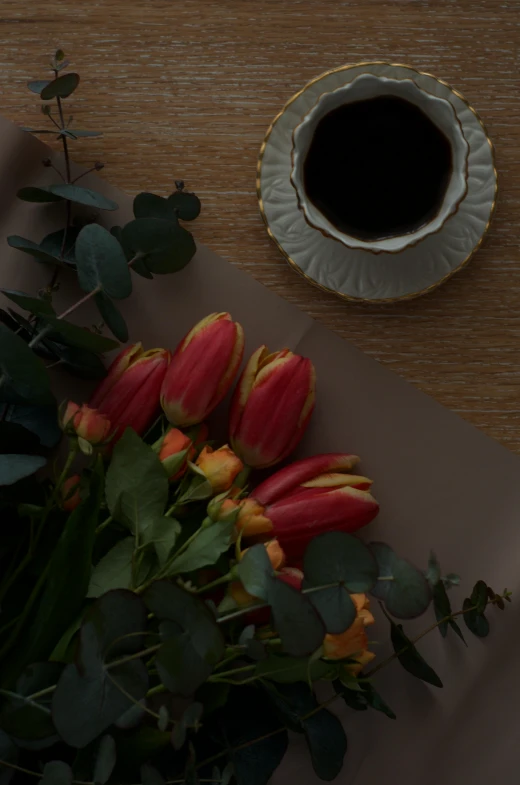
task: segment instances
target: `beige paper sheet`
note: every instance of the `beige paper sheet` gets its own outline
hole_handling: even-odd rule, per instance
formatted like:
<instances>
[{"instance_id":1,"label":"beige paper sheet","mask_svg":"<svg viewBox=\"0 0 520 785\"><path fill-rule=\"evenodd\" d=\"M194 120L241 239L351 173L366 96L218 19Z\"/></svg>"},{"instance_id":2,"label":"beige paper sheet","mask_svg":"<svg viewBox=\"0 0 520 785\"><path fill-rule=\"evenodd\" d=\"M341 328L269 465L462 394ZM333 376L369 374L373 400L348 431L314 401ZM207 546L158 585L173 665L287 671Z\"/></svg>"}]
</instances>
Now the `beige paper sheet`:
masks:
<instances>
[{"instance_id":1,"label":"beige paper sheet","mask_svg":"<svg viewBox=\"0 0 520 785\"><path fill-rule=\"evenodd\" d=\"M454 606L480 577L500 591L506 586L515 592L515 601L504 614L490 609L492 633L485 642L468 635L468 650L452 635L443 642L436 631L420 643L420 649L445 682L442 691L418 682L394 663L376 677L376 686L399 716L396 722L374 712L357 713L337 706L348 733L350 747L339 782L345 785L517 785L520 781L520 720L517 704L520 694L520 459L363 354L203 246L193 261L182 273L149 281L134 276L135 294L121 305L134 340L142 340L146 347L164 345L172 348L190 325L210 311L230 311L245 327L248 352L265 342L272 348L289 347L311 357L318 371L318 403L312 423L300 449L301 455L338 450L357 453L363 457L363 472L375 479L374 492L381 504L380 517L364 532L366 537L384 539L424 567L432 547L446 572L460 572L464 589L453 593ZM5 236L17 233L37 241L62 223L62 205L29 205L15 198L19 187L56 178L39 163L49 152L46 146L4 120L0 120L1 143L0 244L0 286L33 292L49 280L49 268L5 244ZM299 738L272 782L314 785L319 781L313 776L308 756ZM108 226L131 218L131 199L91 175L83 181L112 197L121 205L120 215L104 213ZM72 275L58 296L70 304L75 285ZM380 618L371 638L387 638L387 624ZM86 324L99 318L85 307L78 318ZM425 627L433 613L408 629ZM383 657L390 649L384 643L376 648ZM85 393L85 386L78 383L77 396Z\"/></svg>"}]
</instances>

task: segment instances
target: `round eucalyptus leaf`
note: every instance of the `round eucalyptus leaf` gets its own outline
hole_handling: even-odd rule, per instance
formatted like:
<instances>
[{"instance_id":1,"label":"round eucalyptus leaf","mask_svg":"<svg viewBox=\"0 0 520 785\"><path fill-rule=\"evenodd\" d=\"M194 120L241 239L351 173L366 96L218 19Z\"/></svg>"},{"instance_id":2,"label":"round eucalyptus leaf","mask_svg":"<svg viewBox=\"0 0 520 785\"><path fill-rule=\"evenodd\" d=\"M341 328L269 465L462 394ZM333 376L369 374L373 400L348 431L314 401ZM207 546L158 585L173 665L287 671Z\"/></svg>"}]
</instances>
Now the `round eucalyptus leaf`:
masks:
<instances>
[{"instance_id":1,"label":"round eucalyptus leaf","mask_svg":"<svg viewBox=\"0 0 520 785\"><path fill-rule=\"evenodd\" d=\"M85 137L89 138L94 137L99 137L103 135L101 132L86 130L70 129L66 129L76 138L81 138Z\"/></svg>"},{"instance_id":2,"label":"round eucalyptus leaf","mask_svg":"<svg viewBox=\"0 0 520 785\"><path fill-rule=\"evenodd\" d=\"M470 597L472 604L476 606L476 611L479 615L484 611L487 605L488 599L488 589L487 584L483 581L479 580L475 585L472 591L471 597Z\"/></svg>"},{"instance_id":3,"label":"round eucalyptus leaf","mask_svg":"<svg viewBox=\"0 0 520 785\"><path fill-rule=\"evenodd\" d=\"M50 233L43 238L39 246L41 250L47 252L54 258L73 264L75 264L74 247L80 228L76 226L69 226L66 230L62 229L55 232ZM66 233L65 244L63 244L63 240ZM63 255L61 250L63 246Z\"/></svg>"},{"instance_id":4,"label":"round eucalyptus leaf","mask_svg":"<svg viewBox=\"0 0 520 785\"><path fill-rule=\"evenodd\" d=\"M155 194L146 192L141 192L135 198L133 204L133 210L135 218L153 218L162 219L178 223L176 214L172 205L169 200Z\"/></svg>"},{"instance_id":5,"label":"round eucalyptus leaf","mask_svg":"<svg viewBox=\"0 0 520 785\"><path fill-rule=\"evenodd\" d=\"M264 545L258 544L248 548L237 566L237 570L240 580L247 592L253 596L264 600L267 598L269 583L269 578L273 575L273 571L270 560Z\"/></svg>"},{"instance_id":6,"label":"round eucalyptus leaf","mask_svg":"<svg viewBox=\"0 0 520 785\"><path fill-rule=\"evenodd\" d=\"M107 734L101 738L97 752L93 778L96 785L104 785L109 780L116 763L116 745L113 737Z\"/></svg>"},{"instance_id":7,"label":"round eucalyptus leaf","mask_svg":"<svg viewBox=\"0 0 520 785\"><path fill-rule=\"evenodd\" d=\"M183 220L190 221L196 219L200 213L201 209L201 203L198 197L192 193L184 191L176 191L168 197L168 201L175 210L179 218Z\"/></svg>"},{"instance_id":8,"label":"round eucalyptus leaf","mask_svg":"<svg viewBox=\"0 0 520 785\"><path fill-rule=\"evenodd\" d=\"M470 610L475 605L471 598L465 598L463 605L463 609L465 612L463 618L467 627L472 633L478 637L484 638L489 634L490 626L488 621L484 614L475 610Z\"/></svg>"},{"instance_id":9,"label":"round eucalyptus leaf","mask_svg":"<svg viewBox=\"0 0 520 785\"><path fill-rule=\"evenodd\" d=\"M133 259L132 270L139 275L149 280L153 279L153 276L147 268L144 259L134 259L135 253L132 249L125 245L123 239L123 231L121 226L113 226L110 231L111 233L118 241L122 246L128 262Z\"/></svg>"},{"instance_id":10,"label":"round eucalyptus leaf","mask_svg":"<svg viewBox=\"0 0 520 785\"><path fill-rule=\"evenodd\" d=\"M108 230L97 224L89 224L80 231L75 244L75 253L77 266L78 280L81 287L87 293L99 287L109 297L120 299L126 298L131 294L132 286L131 277L126 258L120 243Z\"/></svg>"},{"instance_id":11,"label":"round eucalyptus leaf","mask_svg":"<svg viewBox=\"0 0 520 785\"><path fill-rule=\"evenodd\" d=\"M336 778L341 772L345 755L347 751L347 738L340 720L333 714L325 709L314 714L304 722L304 731L310 754L313 768L317 776L323 780L330 781Z\"/></svg>"},{"instance_id":12,"label":"round eucalyptus leaf","mask_svg":"<svg viewBox=\"0 0 520 785\"><path fill-rule=\"evenodd\" d=\"M58 183L45 187L51 195L90 207L106 210L114 210L118 209L117 203L100 193L96 191L73 184L62 183Z\"/></svg>"},{"instance_id":13,"label":"round eucalyptus leaf","mask_svg":"<svg viewBox=\"0 0 520 785\"><path fill-rule=\"evenodd\" d=\"M22 251L42 262L50 264L64 266L64 260L59 257L59 249L57 250L58 255L43 244L38 244L28 239L15 235L6 238L9 246Z\"/></svg>"},{"instance_id":14,"label":"round eucalyptus leaf","mask_svg":"<svg viewBox=\"0 0 520 785\"><path fill-rule=\"evenodd\" d=\"M309 655L316 651L322 643L326 630L322 619L309 599L299 591L275 577L271 577L268 584L267 599L271 607L273 616L273 626L277 631L282 641L284 651L294 656L304 656Z\"/></svg>"},{"instance_id":15,"label":"round eucalyptus leaf","mask_svg":"<svg viewBox=\"0 0 520 785\"><path fill-rule=\"evenodd\" d=\"M371 591L376 598L384 601L387 611L395 617L405 619L415 618L425 612L432 600L432 589L423 572L406 560L399 557L390 546L384 543L371 543L370 547L377 561L379 572L378 581Z\"/></svg>"},{"instance_id":16,"label":"round eucalyptus leaf","mask_svg":"<svg viewBox=\"0 0 520 785\"><path fill-rule=\"evenodd\" d=\"M352 535L341 532L330 532L318 536L313 539L305 552L303 569L308 586L315 586L326 585L337 581L343 583L352 593L366 592L374 586L378 575L378 567L375 559L369 548L360 540Z\"/></svg>"},{"instance_id":17,"label":"round eucalyptus leaf","mask_svg":"<svg viewBox=\"0 0 520 785\"><path fill-rule=\"evenodd\" d=\"M43 770L43 775L40 781L40 785L71 785L73 777L72 770L68 764L63 761L56 760L46 763Z\"/></svg>"},{"instance_id":18,"label":"round eucalyptus leaf","mask_svg":"<svg viewBox=\"0 0 520 785\"><path fill-rule=\"evenodd\" d=\"M128 328L123 317L111 299L103 292L99 292L95 297L96 304L98 308L102 318L115 337L122 342L127 342L129 335Z\"/></svg>"},{"instance_id":19,"label":"round eucalyptus leaf","mask_svg":"<svg viewBox=\"0 0 520 785\"><path fill-rule=\"evenodd\" d=\"M333 634L340 634L346 631L352 624L356 617L356 609L348 591L343 585L310 592L306 595L318 612L325 625L327 632ZM308 583L306 579L302 588L308 588Z\"/></svg>"},{"instance_id":20,"label":"round eucalyptus leaf","mask_svg":"<svg viewBox=\"0 0 520 785\"><path fill-rule=\"evenodd\" d=\"M57 194L51 192L46 188L40 187L28 186L21 189L17 192L17 197L24 201L33 202L52 202L61 201L63 197Z\"/></svg>"},{"instance_id":21,"label":"round eucalyptus leaf","mask_svg":"<svg viewBox=\"0 0 520 785\"><path fill-rule=\"evenodd\" d=\"M39 95L40 95L42 90L48 85L50 84L50 80L34 80L27 83L27 86L30 91Z\"/></svg>"},{"instance_id":22,"label":"round eucalyptus leaf","mask_svg":"<svg viewBox=\"0 0 520 785\"><path fill-rule=\"evenodd\" d=\"M155 662L161 681L170 692L188 697L194 693L197 688L203 684L211 673L212 668L197 652L192 644L189 632L186 631L175 637L170 638L162 644L156 656Z\"/></svg>"},{"instance_id":23,"label":"round eucalyptus leaf","mask_svg":"<svg viewBox=\"0 0 520 785\"><path fill-rule=\"evenodd\" d=\"M51 81L41 90L40 94L41 100L50 100L57 97L65 98L72 94L79 84L80 78L77 73L71 72L55 79Z\"/></svg>"},{"instance_id":24,"label":"round eucalyptus leaf","mask_svg":"<svg viewBox=\"0 0 520 785\"><path fill-rule=\"evenodd\" d=\"M73 346L62 345L53 341L44 341L45 346L52 350L56 358L60 360L63 368L70 373L75 376L82 379L94 379L98 380L104 378L107 374L107 370L100 358L99 355L91 351Z\"/></svg>"},{"instance_id":25,"label":"round eucalyptus leaf","mask_svg":"<svg viewBox=\"0 0 520 785\"><path fill-rule=\"evenodd\" d=\"M163 274L177 272L187 265L196 251L195 241L188 231L170 221L154 218L138 218L126 225L123 229L122 237L125 250L133 256L140 255L150 273Z\"/></svg>"}]
</instances>

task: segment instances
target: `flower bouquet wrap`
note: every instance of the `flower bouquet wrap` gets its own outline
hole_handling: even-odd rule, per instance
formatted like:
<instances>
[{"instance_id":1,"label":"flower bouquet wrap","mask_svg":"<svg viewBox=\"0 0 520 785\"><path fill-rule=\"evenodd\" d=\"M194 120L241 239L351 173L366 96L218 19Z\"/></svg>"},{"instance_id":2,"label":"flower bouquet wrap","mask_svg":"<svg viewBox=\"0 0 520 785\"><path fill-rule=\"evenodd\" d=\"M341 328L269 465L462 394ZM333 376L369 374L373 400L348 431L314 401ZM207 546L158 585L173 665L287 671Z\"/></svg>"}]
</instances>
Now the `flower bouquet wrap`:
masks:
<instances>
[{"instance_id":1,"label":"flower bouquet wrap","mask_svg":"<svg viewBox=\"0 0 520 785\"><path fill-rule=\"evenodd\" d=\"M320 405L320 377L309 357L280 345L244 351L248 333L227 310L205 315L177 344L177 329L165 332L160 348L133 343L120 347L97 325L83 329L68 317L87 302L96 307L114 338L126 344L129 330L113 300L129 298L136 280L175 272L189 263L195 248L184 222L195 218L201 205L182 185L168 199L143 193L134 198L132 221L109 230L90 220L80 227L73 222L75 198L95 200L99 210L111 208L96 192L73 185L67 163L65 190L28 186L19 193L23 201L64 201L66 224L59 237L38 242L11 235L11 246L49 266L50 283L37 293L3 289L10 306L1 312L0 340L0 783L38 782L47 785L196 785L200 783L266 785L283 761L293 736L306 747L304 767L320 780L330 781L339 776L350 749L338 706L357 719L372 713L388 723L399 722L391 701L380 687L380 673L401 667L427 691L440 690L446 675L427 661L420 642L428 634L460 647L458 667L462 672L474 653L463 646L467 639L488 637L491 619L511 601L508 589L496 591L464 564L461 601L458 574L444 568L433 552L423 563L413 564L388 527L383 541L372 536L370 524L379 516L378 486L386 484L382 469L372 473L372 455L356 456L347 442L340 451L308 451L307 433L314 416L322 424L328 413ZM77 75L63 73L64 55L58 51L53 61L53 79L32 88L45 101L55 100L61 117L63 100L77 87ZM93 392L55 400L55 364L92 381ZM61 270L76 275L82 293L76 304L55 308ZM82 133L61 124L59 136L64 145ZM427 531L431 547L436 549L436 530ZM103 355L118 348L110 363Z\"/></svg>"}]
</instances>

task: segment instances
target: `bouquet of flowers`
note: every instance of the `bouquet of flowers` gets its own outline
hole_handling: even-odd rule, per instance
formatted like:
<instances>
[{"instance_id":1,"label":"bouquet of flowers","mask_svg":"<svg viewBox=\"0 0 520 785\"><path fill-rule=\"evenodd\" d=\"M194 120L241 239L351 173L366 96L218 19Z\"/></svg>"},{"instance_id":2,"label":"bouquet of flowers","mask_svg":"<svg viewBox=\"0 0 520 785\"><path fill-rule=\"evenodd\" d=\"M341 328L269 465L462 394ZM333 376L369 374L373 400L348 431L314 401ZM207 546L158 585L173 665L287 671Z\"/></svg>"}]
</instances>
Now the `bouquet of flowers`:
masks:
<instances>
[{"instance_id":1,"label":"bouquet of flowers","mask_svg":"<svg viewBox=\"0 0 520 785\"><path fill-rule=\"evenodd\" d=\"M193 327L173 351L133 344L121 350L105 373L97 354L113 347L106 337L68 322L65 317L92 297L115 336L126 341L126 328L111 299L131 294L131 271L148 277L176 270L191 259L190 233L178 222L196 217L199 201L180 187L168 200L145 193L135 198L133 222L111 232L90 221L80 228L72 223L70 204L93 197L71 183L68 163L65 186L22 189L21 198L41 201L54 194L67 203L67 227L53 243L10 238L10 243L53 267L52 282L43 293L4 292L29 318L14 310L3 313L0 336L0 510L0 784L39 781L44 785L200 783L265 785L286 754L290 731L305 736L312 768L321 780L333 780L341 770L348 741L333 706L339 700L355 711L371 709L396 719L376 687L378 671L397 662L415 677L439 689L443 682L415 647L419 639L433 630L465 637L457 618L477 637L489 634L488 606L503 609L511 593L498 594L479 579L459 610L453 612L448 591L460 581L456 574L444 575L433 553L426 568L416 567L385 542L366 542L356 534L379 513L371 480L358 472L359 457L348 453L323 454L287 462L304 434L315 405L315 372L310 360L285 349L258 348L243 366L244 332L229 313L212 313ZM62 446L56 451L56 410L44 363L49 358L85 375L102 377L88 402L65 401L58 410ZM61 266L76 272L84 296L58 316L51 304ZM206 421L233 388L226 444L216 443ZM37 85L42 98L62 100L78 81L60 85L63 56L58 52L53 62L54 80ZM393 653L383 658L367 635L378 607L388 626ZM433 617L421 634L409 638L400 622L427 614L433 605ZM80 133L60 126L62 142Z\"/></svg>"}]
</instances>

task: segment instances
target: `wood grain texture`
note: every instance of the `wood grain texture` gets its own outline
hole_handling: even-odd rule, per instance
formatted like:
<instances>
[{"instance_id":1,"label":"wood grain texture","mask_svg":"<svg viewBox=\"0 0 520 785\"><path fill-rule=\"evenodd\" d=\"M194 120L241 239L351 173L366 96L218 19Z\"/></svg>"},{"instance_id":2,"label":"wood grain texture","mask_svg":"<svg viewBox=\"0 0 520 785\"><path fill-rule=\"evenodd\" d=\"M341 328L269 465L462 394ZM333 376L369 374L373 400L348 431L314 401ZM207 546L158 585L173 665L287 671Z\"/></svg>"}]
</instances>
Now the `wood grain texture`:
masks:
<instances>
[{"instance_id":1,"label":"wood grain texture","mask_svg":"<svg viewBox=\"0 0 520 785\"><path fill-rule=\"evenodd\" d=\"M104 177L131 194L144 189L166 194L180 177L203 199L203 213L194 228L197 238L378 360L520 454L520 250L520 2L511 0L217 0L102 0L81 3L58 0L3 0L0 12L0 85L3 114L22 125L41 122L38 98L25 89L27 79L44 77L49 54L61 45L83 77L79 90L69 102L79 127L104 130L104 138L74 142L73 155L79 163L105 162ZM499 175L499 207L489 236L469 267L433 294L412 302L382 307L354 306L314 289L290 270L268 238L259 215L254 191L256 158L267 125L291 95L313 77L331 68L372 58L401 62L434 73L462 91L483 117L496 146Z\"/></svg>"}]
</instances>

